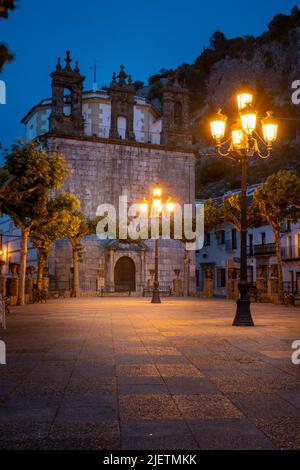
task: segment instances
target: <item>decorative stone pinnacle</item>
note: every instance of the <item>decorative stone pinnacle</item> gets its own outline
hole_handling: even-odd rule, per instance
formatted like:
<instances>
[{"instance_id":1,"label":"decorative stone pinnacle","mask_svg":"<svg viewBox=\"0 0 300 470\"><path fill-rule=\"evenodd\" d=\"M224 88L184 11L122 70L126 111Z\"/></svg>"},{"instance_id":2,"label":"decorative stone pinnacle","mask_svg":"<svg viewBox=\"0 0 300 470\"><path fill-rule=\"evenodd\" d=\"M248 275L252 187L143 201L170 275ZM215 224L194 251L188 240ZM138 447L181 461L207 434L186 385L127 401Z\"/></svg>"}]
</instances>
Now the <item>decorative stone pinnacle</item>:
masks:
<instances>
[{"instance_id":1,"label":"decorative stone pinnacle","mask_svg":"<svg viewBox=\"0 0 300 470\"><path fill-rule=\"evenodd\" d=\"M119 84L125 84L126 82L126 78L129 76L125 73L124 69L125 69L124 65L121 65L120 67L120 71L118 77L117 77L119 80Z\"/></svg>"},{"instance_id":2,"label":"decorative stone pinnacle","mask_svg":"<svg viewBox=\"0 0 300 470\"><path fill-rule=\"evenodd\" d=\"M70 57L70 52L68 49L66 52L66 58L64 59L66 63L65 69L66 71L70 71L72 70L70 64L72 61L72 59Z\"/></svg>"},{"instance_id":3,"label":"decorative stone pinnacle","mask_svg":"<svg viewBox=\"0 0 300 470\"><path fill-rule=\"evenodd\" d=\"M178 69L175 74L174 80L173 82L173 86L176 87L181 87L180 83L179 82L179 76Z\"/></svg>"},{"instance_id":4,"label":"decorative stone pinnacle","mask_svg":"<svg viewBox=\"0 0 300 470\"><path fill-rule=\"evenodd\" d=\"M56 70L61 70L62 66L61 68L61 60L59 56L57 59Z\"/></svg>"},{"instance_id":5,"label":"decorative stone pinnacle","mask_svg":"<svg viewBox=\"0 0 300 470\"><path fill-rule=\"evenodd\" d=\"M78 61L75 62L74 72L79 73L79 70Z\"/></svg>"}]
</instances>

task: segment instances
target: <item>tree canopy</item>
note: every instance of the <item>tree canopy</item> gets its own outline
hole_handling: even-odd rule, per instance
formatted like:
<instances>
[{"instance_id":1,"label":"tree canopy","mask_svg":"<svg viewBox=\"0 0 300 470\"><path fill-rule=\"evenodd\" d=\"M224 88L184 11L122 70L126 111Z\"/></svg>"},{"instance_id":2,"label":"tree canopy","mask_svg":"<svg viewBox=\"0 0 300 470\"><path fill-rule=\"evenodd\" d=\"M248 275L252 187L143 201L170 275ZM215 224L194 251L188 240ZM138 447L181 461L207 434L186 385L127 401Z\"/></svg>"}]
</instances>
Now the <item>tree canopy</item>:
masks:
<instances>
[{"instance_id":1,"label":"tree canopy","mask_svg":"<svg viewBox=\"0 0 300 470\"><path fill-rule=\"evenodd\" d=\"M0 193L1 211L9 215L14 222L21 230L20 251L20 281L18 295L18 305L24 305L26 265L28 244L28 238L34 223L38 223L46 217L47 213L47 208L48 194L49 190L59 188L70 171L67 167L63 156L55 152L51 154L44 149L43 150L37 142L31 142L27 144L19 144L13 145L5 157L5 163L0 173L1 177L1 186Z\"/></svg>"},{"instance_id":2,"label":"tree canopy","mask_svg":"<svg viewBox=\"0 0 300 470\"><path fill-rule=\"evenodd\" d=\"M16 1L12 0L2 0L0 6L0 19L8 19L9 15L9 13L15 9L16 5ZM10 62L14 59L13 55L9 50L6 44L1 43L0 46L0 73L5 63Z\"/></svg>"},{"instance_id":3,"label":"tree canopy","mask_svg":"<svg viewBox=\"0 0 300 470\"><path fill-rule=\"evenodd\" d=\"M255 190L254 195L254 202L257 206L262 218L272 227L275 239L278 274L279 298L282 303L283 300L282 265L280 235L282 224L287 220L295 223L300 216L300 209L295 206L299 205L300 197L300 178L291 171L286 171L282 170L268 177L265 183Z\"/></svg>"}]
</instances>

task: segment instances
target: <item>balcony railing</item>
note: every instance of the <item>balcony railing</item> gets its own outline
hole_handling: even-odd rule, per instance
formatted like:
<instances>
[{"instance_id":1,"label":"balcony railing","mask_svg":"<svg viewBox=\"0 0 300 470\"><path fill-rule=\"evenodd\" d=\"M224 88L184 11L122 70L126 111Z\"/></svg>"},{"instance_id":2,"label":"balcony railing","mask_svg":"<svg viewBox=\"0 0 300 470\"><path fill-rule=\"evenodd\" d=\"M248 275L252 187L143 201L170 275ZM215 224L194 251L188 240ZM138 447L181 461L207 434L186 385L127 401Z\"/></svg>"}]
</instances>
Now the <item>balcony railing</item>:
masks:
<instances>
[{"instance_id":1,"label":"balcony railing","mask_svg":"<svg viewBox=\"0 0 300 470\"><path fill-rule=\"evenodd\" d=\"M300 245L290 245L292 246L284 247L281 249L282 259L285 260L296 260L300 259Z\"/></svg>"},{"instance_id":2,"label":"balcony railing","mask_svg":"<svg viewBox=\"0 0 300 470\"><path fill-rule=\"evenodd\" d=\"M268 243L264 244L261 244L251 245L247 247L247 252L248 256L253 256L268 255L272 255L276 253L276 250L275 243Z\"/></svg>"}]
</instances>

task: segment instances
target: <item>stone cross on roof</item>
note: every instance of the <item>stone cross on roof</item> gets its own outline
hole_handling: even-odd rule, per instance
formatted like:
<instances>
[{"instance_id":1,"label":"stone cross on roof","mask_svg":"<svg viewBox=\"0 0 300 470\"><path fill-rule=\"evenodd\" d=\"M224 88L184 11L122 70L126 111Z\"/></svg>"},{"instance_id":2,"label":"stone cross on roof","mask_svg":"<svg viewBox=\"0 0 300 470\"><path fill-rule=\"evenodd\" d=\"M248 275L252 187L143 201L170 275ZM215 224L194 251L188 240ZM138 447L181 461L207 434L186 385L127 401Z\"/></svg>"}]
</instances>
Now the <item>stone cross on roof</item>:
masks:
<instances>
[{"instance_id":1,"label":"stone cross on roof","mask_svg":"<svg viewBox=\"0 0 300 470\"><path fill-rule=\"evenodd\" d=\"M120 67L120 71L118 77L117 77L119 80L119 84L125 84L126 82L126 80L128 76L125 71L124 69L125 69L124 65L121 65Z\"/></svg>"},{"instance_id":2,"label":"stone cross on roof","mask_svg":"<svg viewBox=\"0 0 300 470\"><path fill-rule=\"evenodd\" d=\"M69 71L73 70L71 68L70 62L71 64L72 60L70 57L70 51L66 51L66 58L64 60L66 63L65 68L64 70Z\"/></svg>"}]
</instances>

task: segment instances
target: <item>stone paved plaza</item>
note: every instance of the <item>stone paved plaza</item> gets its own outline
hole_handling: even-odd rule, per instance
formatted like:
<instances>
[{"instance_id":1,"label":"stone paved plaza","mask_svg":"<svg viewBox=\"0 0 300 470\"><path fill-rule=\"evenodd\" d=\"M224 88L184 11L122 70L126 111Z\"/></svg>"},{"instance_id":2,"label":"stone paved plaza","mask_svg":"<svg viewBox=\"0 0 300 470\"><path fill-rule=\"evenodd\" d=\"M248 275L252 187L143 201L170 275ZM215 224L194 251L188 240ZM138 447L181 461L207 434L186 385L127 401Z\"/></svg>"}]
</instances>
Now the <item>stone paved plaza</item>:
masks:
<instances>
[{"instance_id":1,"label":"stone paved plaza","mask_svg":"<svg viewBox=\"0 0 300 470\"><path fill-rule=\"evenodd\" d=\"M254 304L252 309L256 328L231 327L235 306L234 302L224 300L178 299L163 299L162 305L152 305L147 298L114 298L86 298L50 301L46 304L12 308L7 331L0 330L0 337L7 344L7 365L0 365L1 389L0 422L0 448L23 449L257 449L300 448L300 366L291 363L291 343L300 337L300 309L268 304Z\"/></svg>"}]
</instances>

